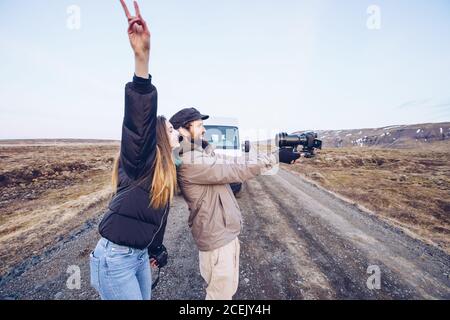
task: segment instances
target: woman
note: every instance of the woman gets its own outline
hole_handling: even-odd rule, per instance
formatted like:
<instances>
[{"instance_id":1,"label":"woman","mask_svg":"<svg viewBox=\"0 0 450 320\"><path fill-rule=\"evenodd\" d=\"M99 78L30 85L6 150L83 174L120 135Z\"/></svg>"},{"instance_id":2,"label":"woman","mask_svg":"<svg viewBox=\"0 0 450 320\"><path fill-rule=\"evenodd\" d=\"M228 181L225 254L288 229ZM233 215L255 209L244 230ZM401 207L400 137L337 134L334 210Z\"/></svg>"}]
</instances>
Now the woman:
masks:
<instances>
[{"instance_id":1,"label":"woman","mask_svg":"<svg viewBox=\"0 0 450 320\"><path fill-rule=\"evenodd\" d=\"M151 266L158 267L158 261L149 257L161 248L170 204L176 188L176 171L171 151L178 146L178 133L163 116L157 117L157 90L151 83L151 77L148 72L150 45L150 33L146 24L140 13L138 5L134 2L136 17L131 16L125 3L121 0L128 22L128 34L135 58L135 75L132 82L127 84L125 90L125 113L123 122L120 154L115 163L113 173L113 186L116 191L99 226L99 231L102 237L90 257L91 284L99 293L102 299L139 300L149 300L151 296Z\"/></svg>"}]
</instances>

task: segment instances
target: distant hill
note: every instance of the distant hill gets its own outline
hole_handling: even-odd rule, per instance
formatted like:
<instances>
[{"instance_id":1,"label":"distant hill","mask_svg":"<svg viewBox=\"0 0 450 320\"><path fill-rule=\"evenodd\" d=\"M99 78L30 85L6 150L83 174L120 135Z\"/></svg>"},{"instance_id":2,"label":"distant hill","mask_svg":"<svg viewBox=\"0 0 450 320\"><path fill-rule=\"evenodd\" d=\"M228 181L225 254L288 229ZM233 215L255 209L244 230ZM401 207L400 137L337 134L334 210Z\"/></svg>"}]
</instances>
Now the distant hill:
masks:
<instances>
[{"instance_id":1,"label":"distant hill","mask_svg":"<svg viewBox=\"0 0 450 320\"><path fill-rule=\"evenodd\" d=\"M400 125L377 128L356 129L346 130L320 130L316 131L323 142L324 147L373 147L402 148L411 148L423 146L434 143L441 143L444 141L450 141L450 122L445 122L441 123L432 123L409 125ZM297 131L296 133L301 133L306 131Z\"/></svg>"}]
</instances>

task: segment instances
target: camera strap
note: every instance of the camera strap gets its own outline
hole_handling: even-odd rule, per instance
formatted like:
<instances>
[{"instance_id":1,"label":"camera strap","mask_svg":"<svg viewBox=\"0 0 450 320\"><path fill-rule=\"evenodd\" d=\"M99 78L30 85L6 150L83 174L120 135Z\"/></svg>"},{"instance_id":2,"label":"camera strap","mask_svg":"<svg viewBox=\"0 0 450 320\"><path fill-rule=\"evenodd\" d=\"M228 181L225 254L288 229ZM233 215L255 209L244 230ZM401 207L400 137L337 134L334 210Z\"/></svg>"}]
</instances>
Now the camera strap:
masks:
<instances>
[{"instance_id":1,"label":"camera strap","mask_svg":"<svg viewBox=\"0 0 450 320\"><path fill-rule=\"evenodd\" d=\"M150 247L154 240L156 236L160 230L163 224L170 207L170 204L167 204L162 218L161 223L158 229L155 233L151 241L147 246L146 249L147 249ZM161 268L158 265L158 273L157 277L154 282L153 280L152 286L152 290L156 287L159 281L160 277Z\"/></svg>"},{"instance_id":2,"label":"camera strap","mask_svg":"<svg viewBox=\"0 0 450 320\"><path fill-rule=\"evenodd\" d=\"M161 269L158 266L158 271L157 278L156 278L154 282L153 280L152 287L151 289L154 290L158 283L159 282Z\"/></svg>"}]
</instances>

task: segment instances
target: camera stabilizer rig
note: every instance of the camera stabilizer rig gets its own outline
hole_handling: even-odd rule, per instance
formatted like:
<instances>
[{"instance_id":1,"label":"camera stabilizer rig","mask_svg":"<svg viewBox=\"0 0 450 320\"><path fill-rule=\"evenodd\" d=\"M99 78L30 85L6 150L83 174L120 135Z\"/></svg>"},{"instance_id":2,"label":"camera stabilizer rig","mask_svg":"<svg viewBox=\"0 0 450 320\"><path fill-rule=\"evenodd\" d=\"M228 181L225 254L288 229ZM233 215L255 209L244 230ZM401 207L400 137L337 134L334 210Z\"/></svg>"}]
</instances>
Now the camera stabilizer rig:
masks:
<instances>
[{"instance_id":1,"label":"camera stabilizer rig","mask_svg":"<svg viewBox=\"0 0 450 320\"><path fill-rule=\"evenodd\" d=\"M306 133L288 135L287 133L280 133L276 135L275 140L276 146L280 148L280 161L283 162L281 158L282 155L289 157L289 153L292 153L297 158L303 156L307 158L311 158L315 156L315 149L322 149L322 141L318 139L317 133L313 132L304 132Z\"/></svg>"}]
</instances>

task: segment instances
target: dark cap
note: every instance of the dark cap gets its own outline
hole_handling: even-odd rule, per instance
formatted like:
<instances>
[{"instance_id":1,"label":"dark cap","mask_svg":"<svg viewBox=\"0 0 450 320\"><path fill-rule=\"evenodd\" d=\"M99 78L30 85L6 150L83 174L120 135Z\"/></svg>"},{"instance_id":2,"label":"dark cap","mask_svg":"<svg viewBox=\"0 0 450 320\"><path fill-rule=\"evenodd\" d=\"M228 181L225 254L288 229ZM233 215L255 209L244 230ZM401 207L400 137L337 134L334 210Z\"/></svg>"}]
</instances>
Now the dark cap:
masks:
<instances>
[{"instance_id":1,"label":"dark cap","mask_svg":"<svg viewBox=\"0 0 450 320\"><path fill-rule=\"evenodd\" d=\"M181 110L174 115L169 120L175 129L180 129L178 128L183 127L190 122L197 120L205 120L209 118L209 116L207 115L202 115L197 109L193 108L186 108Z\"/></svg>"}]
</instances>

